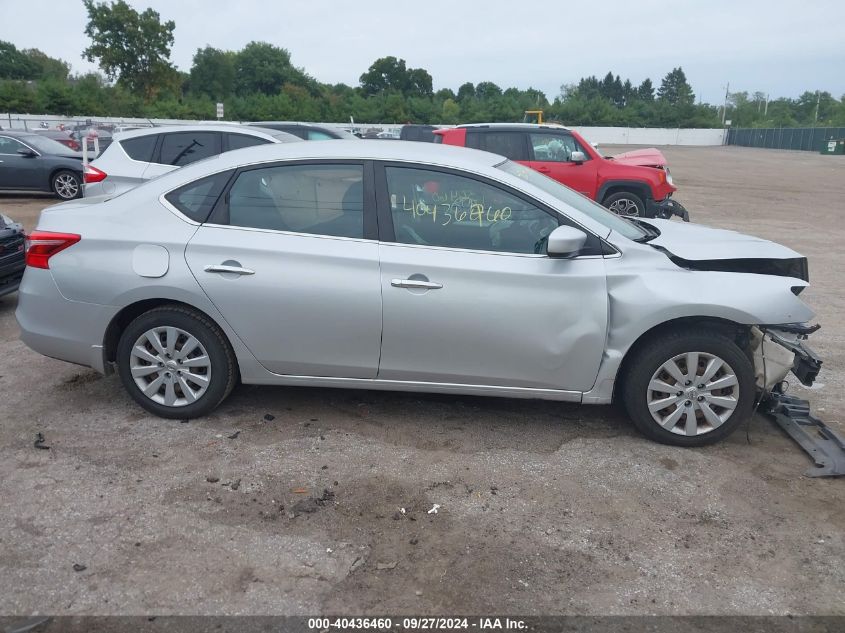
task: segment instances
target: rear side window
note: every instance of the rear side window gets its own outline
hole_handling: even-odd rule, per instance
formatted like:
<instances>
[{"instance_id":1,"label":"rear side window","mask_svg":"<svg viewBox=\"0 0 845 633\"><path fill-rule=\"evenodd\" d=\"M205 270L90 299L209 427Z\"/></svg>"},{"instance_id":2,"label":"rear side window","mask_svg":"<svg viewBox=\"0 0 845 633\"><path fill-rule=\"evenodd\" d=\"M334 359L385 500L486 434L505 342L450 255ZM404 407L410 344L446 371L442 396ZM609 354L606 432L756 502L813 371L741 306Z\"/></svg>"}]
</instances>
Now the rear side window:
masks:
<instances>
[{"instance_id":1,"label":"rear side window","mask_svg":"<svg viewBox=\"0 0 845 633\"><path fill-rule=\"evenodd\" d=\"M466 147L477 149L482 149L482 145L481 138L482 134L476 131L468 130L466 134Z\"/></svg>"},{"instance_id":2,"label":"rear side window","mask_svg":"<svg viewBox=\"0 0 845 633\"><path fill-rule=\"evenodd\" d=\"M226 171L190 183L170 192L165 196L168 201L183 214L195 222L202 223L206 221L231 176L232 172Z\"/></svg>"},{"instance_id":3,"label":"rear side window","mask_svg":"<svg viewBox=\"0 0 845 633\"><path fill-rule=\"evenodd\" d=\"M527 150L525 143L525 134L518 132L488 132L482 135L483 150L502 155L512 160L528 160Z\"/></svg>"},{"instance_id":4,"label":"rear side window","mask_svg":"<svg viewBox=\"0 0 845 633\"><path fill-rule=\"evenodd\" d=\"M200 132L181 132L164 134L161 149L161 158L160 163L169 165L182 166L221 153L219 133L199 131Z\"/></svg>"},{"instance_id":5,"label":"rear side window","mask_svg":"<svg viewBox=\"0 0 845 633\"><path fill-rule=\"evenodd\" d=\"M228 193L229 225L234 226L332 236L363 238L363 168L360 164L321 165L274 166L249 170L240 174Z\"/></svg>"},{"instance_id":6,"label":"rear side window","mask_svg":"<svg viewBox=\"0 0 845 633\"><path fill-rule=\"evenodd\" d=\"M131 159L142 162L152 162L153 154L159 135L153 134L141 136L120 141L120 144L126 153Z\"/></svg>"},{"instance_id":7,"label":"rear side window","mask_svg":"<svg viewBox=\"0 0 845 633\"><path fill-rule=\"evenodd\" d=\"M227 134L228 142L228 150L234 150L259 145L266 144L270 142L268 139L240 134Z\"/></svg>"}]
</instances>

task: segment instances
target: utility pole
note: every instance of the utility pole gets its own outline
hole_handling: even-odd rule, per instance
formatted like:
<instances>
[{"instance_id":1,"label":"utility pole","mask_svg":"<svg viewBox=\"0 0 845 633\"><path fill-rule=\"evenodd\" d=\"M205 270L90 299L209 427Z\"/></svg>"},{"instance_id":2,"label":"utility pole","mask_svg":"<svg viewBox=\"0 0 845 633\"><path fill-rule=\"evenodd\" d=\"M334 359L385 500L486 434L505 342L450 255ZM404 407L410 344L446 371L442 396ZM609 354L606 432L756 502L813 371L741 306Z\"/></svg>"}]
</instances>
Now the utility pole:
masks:
<instances>
[{"instance_id":1,"label":"utility pole","mask_svg":"<svg viewBox=\"0 0 845 633\"><path fill-rule=\"evenodd\" d=\"M820 92L821 91L817 90L817 104L816 104L814 120L816 123L818 120L819 109L820 101Z\"/></svg>"},{"instance_id":2,"label":"utility pole","mask_svg":"<svg viewBox=\"0 0 845 633\"><path fill-rule=\"evenodd\" d=\"M728 103L729 95L729 81L726 86L725 100L724 101L722 116L722 124L724 128L726 117L726 111Z\"/></svg>"},{"instance_id":3,"label":"utility pole","mask_svg":"<svg viewBox=\"0 0 845 633\"><path fill-rule=\"evenodd\" d=\"M768 116L767 115L767 112L769 100L770 95L767 92L764 110L764 117Z\"/></svg>"}]
</instances>

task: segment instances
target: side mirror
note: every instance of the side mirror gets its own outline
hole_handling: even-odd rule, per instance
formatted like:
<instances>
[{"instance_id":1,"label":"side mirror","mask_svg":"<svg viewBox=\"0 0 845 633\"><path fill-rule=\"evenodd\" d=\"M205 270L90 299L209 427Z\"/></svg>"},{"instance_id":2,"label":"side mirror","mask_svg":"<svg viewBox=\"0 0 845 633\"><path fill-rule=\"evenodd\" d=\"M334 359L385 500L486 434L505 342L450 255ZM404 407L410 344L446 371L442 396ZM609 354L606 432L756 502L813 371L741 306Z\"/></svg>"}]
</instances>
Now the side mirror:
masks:
<instances>
[{"instance_id":1,"label":"side mirror","mask_svg":"<svg viewBox=\"0 0 845 633\"><path fill-rule=\"evenodd\" d=\"M585 162L587 159L585 155L582 151L576 150L571 153L570 157L570 161L579 164Z\"/></svg>"},{"instance_id":2,"label":"side mirror","mask_svg":"<svg viewBox=\"0 0 845 633\"><path fill-rule=\"evenodd\" d=\"M37 154L34 150L27 148L22 148L17 150L17 153L24 156L24 157L31 158L37 156Z\"/></svg>"},{"instance_id":3,"label":"side mirror","mask_svg":"<svg viewBox=\"0 0 845 633\"><path fill-rule=\"evenodd\" d=\"M563 225L553 230L548 236L547 251L549 257L556 258L568 258L574 256L584 245L587 239L587 235L582 231L576 228Z\"/></svg>"}]
</instances>

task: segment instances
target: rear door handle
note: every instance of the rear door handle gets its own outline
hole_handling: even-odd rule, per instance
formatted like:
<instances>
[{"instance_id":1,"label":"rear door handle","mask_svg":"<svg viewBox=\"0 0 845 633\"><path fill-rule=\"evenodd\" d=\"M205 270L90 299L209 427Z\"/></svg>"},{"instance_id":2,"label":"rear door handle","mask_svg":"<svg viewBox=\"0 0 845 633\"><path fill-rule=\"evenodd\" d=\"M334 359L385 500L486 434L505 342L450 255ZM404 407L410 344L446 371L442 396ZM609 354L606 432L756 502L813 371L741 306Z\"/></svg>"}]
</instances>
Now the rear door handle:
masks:
<instances>
[{"instance_id":1,"label":"rear door handle","mask_svg":"<svg viewBox=\"0 0 845 633\"><path fill-rule=\"evenodd\" d=\"M248 269L243 267L232 265L220 264L218 265L207 265L203 268L205 272L214 273L230 273L242 275L251 275L255 274L255 270Z\"/></svg>"},{"instance_id":2,"label":"rear door handle","mask_svg":"<svg viewBox=\"0 0 845 633\"><path fill-rule=\"evenodd\" d=\"M552 170L550 168L546 167L538 167L537 170L538 171L542 173L548 173Z\"/></svg>"},{"instance_id":3,"label":"rear door handle","mask_svg":"<svg viewBox=\"0 0 845 633\"><path fill-rule=\"evenodd\" d=\"M413 279L392 279L390 284L394 287L402 288L425 289L440 289L444 286L439 283L428 281Z\"/></svg>"}]
</instances>

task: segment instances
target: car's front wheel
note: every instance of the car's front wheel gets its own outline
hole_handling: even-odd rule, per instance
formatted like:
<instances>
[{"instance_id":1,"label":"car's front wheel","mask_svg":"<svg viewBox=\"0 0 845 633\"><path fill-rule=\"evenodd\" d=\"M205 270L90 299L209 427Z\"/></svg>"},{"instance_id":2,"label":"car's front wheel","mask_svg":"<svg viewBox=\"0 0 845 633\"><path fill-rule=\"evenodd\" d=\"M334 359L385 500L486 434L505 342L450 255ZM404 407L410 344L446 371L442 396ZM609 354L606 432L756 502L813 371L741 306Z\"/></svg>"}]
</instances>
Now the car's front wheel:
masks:
<instances>
[{"instance_id":1,"label":"car's front wheel","mask_svg":"<svg viewBox=\"0 0 845 633\"><path fill-rule=\"evenodd\" d=\"M204 315L181 306L172 305L155 308L135 318L123 332L118 343L117 356L118 371L125 388L142 407L156 415L167 418L192 418L206 415L218 406L230 393L236 381L237 369L234 355L222 331Z\"/></svg>"},{"instance_id":2,"label":"car's front wheel","mask_svg":"<svg viewBox=\"0 0 845 633\"><path fill-rule=\"evenodd\" d=\"M646 217L646 208L642 198L634 193L628 192L618 192L609 196L604 200L603 205L604 206L618 215L624 216L641 217Z\"/></svg>"},{"instance_id":3,"label":"car's front wheel","mask_svg":"<svg viewBox=\"0 0 845 633\"><path fill-rule=\"evenodd\" d=\"M636 427L646 436L661 443L683 446L700 446L713 443L726 437L751 415L756 391L753 366L749 358L732 339L718 331L705 328L698 330L671 330L649 341L637 351L623 378L623 395L626 408Z\"/></svg>"},{"instance_id":4,"label":"car's front wheel","mask_svg":"<svg viewBox=\"0 0 845 633\"><path fill-rule=\"evenodd\" d=\"M81 177L76 173L69 170L61 170L53 175L51 182L51 189L56 196L63 200L71 200L80 197L82 193Z\"/></svg>"}]
</instances>

